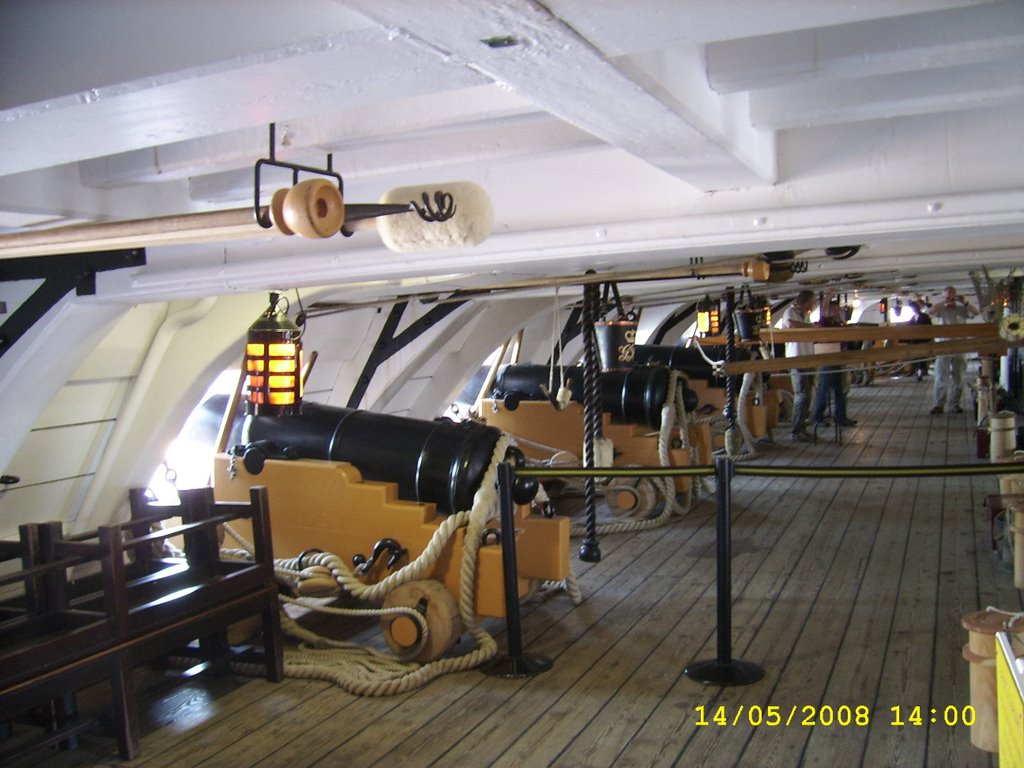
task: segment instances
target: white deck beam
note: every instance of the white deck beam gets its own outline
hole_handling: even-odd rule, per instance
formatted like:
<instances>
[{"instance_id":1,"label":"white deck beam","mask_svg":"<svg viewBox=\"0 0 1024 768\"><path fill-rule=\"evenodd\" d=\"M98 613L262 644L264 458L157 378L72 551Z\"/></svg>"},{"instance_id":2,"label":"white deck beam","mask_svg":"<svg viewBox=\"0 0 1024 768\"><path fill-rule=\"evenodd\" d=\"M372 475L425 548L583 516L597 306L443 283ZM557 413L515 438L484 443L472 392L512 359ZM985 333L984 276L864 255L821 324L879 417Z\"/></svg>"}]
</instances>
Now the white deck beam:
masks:
<instances>
[{"instance_id":1,"label":"white deck beam","mask_svg":"<svg viewBox=\"0 0 1024 768\"><path fill-rule=\"evenodd\" d=\"M421 13L404 0L349 0L346 5L400 31L441 58L464 63L551 113L613 145L700 189L720 189L761 185L774 180L774 146L768 141L760 157L751 152L741 159L730 149L730 137L710 135L679 111L665 104L574 30L539 4L518 0L499 3L482 3L463 0L433 4L430 13ZM486 44L484 40L509 41L510 45Z\"/></svg>"},{"instance_id":2,"label":"white deck beam","mask_svg":"<svg viewBox=\"0 0 1024 768\"><path fill-rule=\"evenodd\" d=\"M301 44L131 82L119 83L0 112L0 176L107 155L113 151L130 151L268 124L286 115L288 119L487 83L483 77L467 68L454 66L439 57L424 57L418 47L390 37L384 29L366 29L321 38ZM382 46L390 55L381 57Z\"/></svg>"},{"instance_id":3,"label":"white deck beam","mask_svg":"<svg viewBox=\"0 0 1024 768\"><path fill-rule=\"evenodd\" d=\"M389 136L440 130L466 122L495 121L532 113L536 108L522 99L491 84L401 99L385 104L372 104L351 109L309 115L277 124L275 155L280 160L292 161L297 153L316 148L320 165L324 160L322 150L331 150L340 136L349 144L376 143ZM269 156L269 134L267 124L139 150L135 150L84 161L79 166L84 186L106 188L142 182L166 181L252 165L256 159Z\"/></svg>"},{"instance_id":4,"label":"white deck beam","mask_svg":"<svg viewBox=\"0 0 1024 768\"><path fill-rule=\"evenodd\" d=\"M1007 62L987 63L936 71L932 70L873 76L840 82L816 82L757 91L750 95L750 120L756 127L777 130L949 112L962 110L1024 104L1024 57Z\"/></svg>"},{"instance_id":5,"label":"white deck beam","mask_svg":"<svg viewBox=\"0 0 1024 768\"><path fill-rule=\"evenodd\" d=\"M724 93L763 89L802 82L839 79L1004 60L1020 56L1024 48L1024 4L1011 0L1003 2L846 24L784 32L712 43L706 49L708 79L715 92Z\"/></svg>"}]
</instances>

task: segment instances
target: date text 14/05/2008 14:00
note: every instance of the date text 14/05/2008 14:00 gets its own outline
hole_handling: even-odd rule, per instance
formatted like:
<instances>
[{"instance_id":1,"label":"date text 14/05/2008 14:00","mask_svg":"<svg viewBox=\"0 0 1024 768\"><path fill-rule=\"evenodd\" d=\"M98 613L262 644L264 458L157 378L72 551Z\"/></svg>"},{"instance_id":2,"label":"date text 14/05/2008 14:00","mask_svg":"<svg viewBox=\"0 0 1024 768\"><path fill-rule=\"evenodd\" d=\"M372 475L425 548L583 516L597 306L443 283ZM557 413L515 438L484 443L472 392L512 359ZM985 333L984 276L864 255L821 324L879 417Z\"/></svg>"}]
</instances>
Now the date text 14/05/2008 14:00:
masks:
<instances>
[{"instance_id":1,"label":"date text 14/05/2008 14:00","mask_svg":"<svg viewBox=\"0 0 1024 768\"><path fill-rule=\"evenodd\" d=\"M773 705L739 705L732 711L725 705L711 708L700 705L693 708L697 716L696 726L737 726L741 725L775 727L783 726L866 727L872 723L871 708L866 705L842 705L834 707L829 705L792 705L788 707ZM888 717L882 721L893 727L916 726L934 724L952 727L973 725L976 715L973 706L935 708L897 705L888 708Z\"/></svg>"}]
</instances>

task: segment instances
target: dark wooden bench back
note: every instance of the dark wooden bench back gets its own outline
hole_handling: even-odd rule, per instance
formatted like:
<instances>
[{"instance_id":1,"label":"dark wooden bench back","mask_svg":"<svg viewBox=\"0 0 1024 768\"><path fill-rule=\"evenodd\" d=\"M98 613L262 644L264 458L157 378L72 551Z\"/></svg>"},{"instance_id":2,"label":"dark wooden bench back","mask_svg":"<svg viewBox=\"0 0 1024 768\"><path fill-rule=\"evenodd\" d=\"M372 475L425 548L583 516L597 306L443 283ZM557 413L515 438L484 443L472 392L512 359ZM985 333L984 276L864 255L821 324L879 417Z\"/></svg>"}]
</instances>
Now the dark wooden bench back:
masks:
<instances>
[{"instance_id":1,"label":"dark wooden bench back","mask_svg":"<svg viewBox=\"0 0 1024 768\"><path fill-rule=\"evenodd\" d=\"M130 492L132 519L82 534L64 535L60 523L22 525L18 542L0 542L0 561L18 560L17 570L0 575L0 588L22 584L22 594L0 602L0 710L17 712L106 678L111 680L115 711L120 713L120 753L126 759L138 754L138 727L131 670L139 663L176 650L199 638L204 657L228 656L227 627L255 613L261 615L265 649L260 658L271 681L283 679L277 594L274 578L266 488L252 487L249 502L215 502L211 488L182 491L179 506L159 506L147 503L141 491ZM251 522L255 555L253 561L221 558L217 527L240 519ZM184 557L166 557L160 550L164 541L181 536L184 542ZM83 575L69 580L69 568Z\"/></svg>"}]
</instances>

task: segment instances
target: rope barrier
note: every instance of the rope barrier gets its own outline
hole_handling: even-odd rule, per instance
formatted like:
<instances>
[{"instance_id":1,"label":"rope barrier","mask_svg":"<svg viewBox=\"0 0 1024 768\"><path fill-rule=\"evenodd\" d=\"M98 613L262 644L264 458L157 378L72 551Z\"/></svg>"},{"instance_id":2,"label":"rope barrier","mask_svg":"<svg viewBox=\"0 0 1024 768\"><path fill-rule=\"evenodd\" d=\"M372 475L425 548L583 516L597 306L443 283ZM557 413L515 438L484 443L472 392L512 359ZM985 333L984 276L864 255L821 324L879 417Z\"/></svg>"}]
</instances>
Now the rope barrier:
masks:
<instances>
[{"instance_id":1,"label":"rope barrier","mask_svg":"<svg viewBox=\"0 0 1024 768\"><path fill-rule=\"evenodd\" d=\"M1024 473L1024 463L1007 464L928 465L917 467L894 466L856 467L807 467L803 468L742 464L736 464L734 475L820 478L825 477L875 477L882 478L987 475ZM715 474L714 465L698 465L687 467L607 467L590 470L576 469L519 468L516 475L538 478L563 477L629 477L634 476L653 477L710 476Z\"/></svg>"}]
</instances>

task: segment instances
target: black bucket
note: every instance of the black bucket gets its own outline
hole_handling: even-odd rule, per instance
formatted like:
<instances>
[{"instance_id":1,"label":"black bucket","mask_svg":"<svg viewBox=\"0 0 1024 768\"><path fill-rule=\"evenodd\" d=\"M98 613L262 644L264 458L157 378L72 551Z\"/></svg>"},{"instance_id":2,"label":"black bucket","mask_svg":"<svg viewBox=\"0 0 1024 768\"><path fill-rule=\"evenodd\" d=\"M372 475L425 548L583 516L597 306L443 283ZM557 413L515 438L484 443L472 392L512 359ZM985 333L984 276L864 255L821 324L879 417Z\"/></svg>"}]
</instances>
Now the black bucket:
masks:
<instances>
[{"instance_id":1,"label":"black bucket","mask_svg":"<svg viewBox=\"0 0 1024 768\"><path fill-rule=\"evenodd\" d=\"M474 495L490 465L494 449L501 435L499 430L473 422L429 421L303 402L299 415L284 417L249 417L246 426L245 441L266 441L279 449L288 449L293 457L348 462L354 465L365 480L397 482L399 498L420 502L434 502L440 512L449 514L471 508ZM517 503L528 503L527 484L536 491L536 483L525 478L515 494Z\"/></svg>"},{"instance_id":2,"label":"black bucket","mask_svg":"<svg viewBox=\"0 0 1024 768\"><path fill-rule=\"evenodd\" d=\"M739 339L745 341L758 341L760 328L764 326L765 311L763 307L757 308L737 308L734 312L734 317L736 328L736 333Z\"/></svg>"},{"instance_id":3,"label":"black bucket","mask_svg":"<svg viewBox=\"0 0 1024 768\"><path fill-rule=\"evenodd\" d=\"M636 336L638 325L636 320L599 321L595 323L594 327L601 367L602 371L628 369L634 366Z\"/></svg>"}]
</instances>

